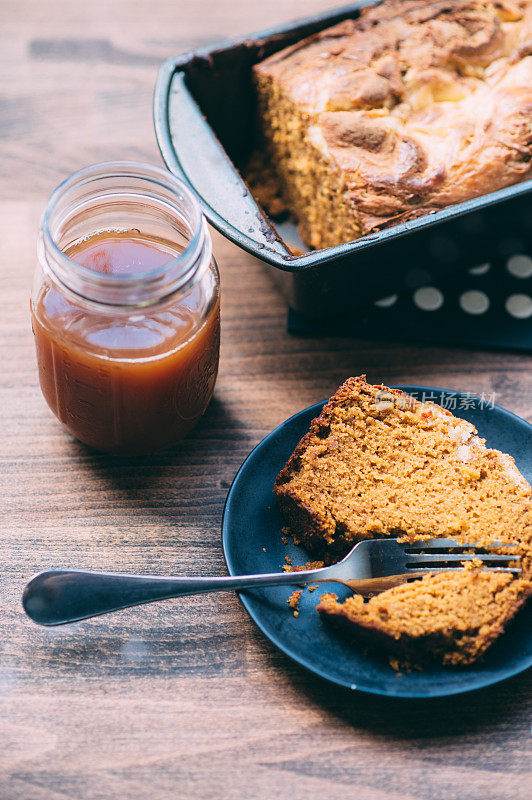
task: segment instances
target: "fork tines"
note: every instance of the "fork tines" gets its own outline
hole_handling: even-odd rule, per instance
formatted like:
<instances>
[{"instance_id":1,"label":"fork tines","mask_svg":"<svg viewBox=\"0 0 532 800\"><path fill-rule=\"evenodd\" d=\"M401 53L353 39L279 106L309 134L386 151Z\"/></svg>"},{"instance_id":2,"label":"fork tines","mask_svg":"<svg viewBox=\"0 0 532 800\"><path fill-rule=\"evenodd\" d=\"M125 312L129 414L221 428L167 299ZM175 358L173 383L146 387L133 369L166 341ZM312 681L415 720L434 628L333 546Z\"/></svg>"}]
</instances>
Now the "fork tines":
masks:
<instances>
[{"instance_id":1,"label":"fork tines","mask_svg":"<svg viewBox=\"0 0 532 800\"><path fill-rule=\"evenodd\" d=\"M516 547L515 543L494 544L488 547L484 545L480 547L469 543L464 544L451 539L436 539L403 544L407 569L419 571L439 571L453 569L458 569L466 562L480 560L483 566L491 571L500 571L516 573L520 573L521 569L515 564L519 557L515 552L497 553L491 552L492 548L497 549L512 547Z\"/></svg>"}]
</instances>

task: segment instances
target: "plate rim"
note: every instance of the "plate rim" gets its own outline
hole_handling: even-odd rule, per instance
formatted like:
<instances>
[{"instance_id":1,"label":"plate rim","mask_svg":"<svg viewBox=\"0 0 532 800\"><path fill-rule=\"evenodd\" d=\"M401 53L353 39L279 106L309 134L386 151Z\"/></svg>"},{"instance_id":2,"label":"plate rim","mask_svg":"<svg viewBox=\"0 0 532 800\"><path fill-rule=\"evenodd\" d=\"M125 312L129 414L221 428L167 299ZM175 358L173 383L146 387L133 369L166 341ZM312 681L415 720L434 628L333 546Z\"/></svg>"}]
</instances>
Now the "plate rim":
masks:
<instances>
[{"instance_id":1,"label":"plate rim","mask_svg":"<svg viewBox=\"0 0 532 800\"><path fill-rule=\"evenodd\" d=\"M433 692L416 692L411 689L402 691L398 685L397 691L365 687L340 679L318 668L306 658L290 647L279 641L277 637L266 632L265 627L254 611L250 598L245 591L236 591L237 597L247 613L262 635L276 648L282 652L295 663L307 671L332 684L353 691L357 691L365 694L396 698L406 700L430 699L451 696L473 692L501 683L527 671L532 665L532 653L528 663L498 677L488 676L479 678L472 686L437 689ZM226 522L229 504L239 478L247 463L254 453L260 447L283 427L296 418L311 411L318 413L329 400L329 398L310 405L295 413L277 425L253 447L239 467L231 483L224 505L221 524L223 556L229 575L235 575L229 551L229 539ZM423 385L405 384L391 384L386 388L402 390L409 394L413 392L425 392L451 394L462 396L467 395L463 391ZM492 408L525 424L532 431L532 424L513 412L494 403ZM467 393L468 399L481 400L476 394Z\"/></svg>"}]
</instances>

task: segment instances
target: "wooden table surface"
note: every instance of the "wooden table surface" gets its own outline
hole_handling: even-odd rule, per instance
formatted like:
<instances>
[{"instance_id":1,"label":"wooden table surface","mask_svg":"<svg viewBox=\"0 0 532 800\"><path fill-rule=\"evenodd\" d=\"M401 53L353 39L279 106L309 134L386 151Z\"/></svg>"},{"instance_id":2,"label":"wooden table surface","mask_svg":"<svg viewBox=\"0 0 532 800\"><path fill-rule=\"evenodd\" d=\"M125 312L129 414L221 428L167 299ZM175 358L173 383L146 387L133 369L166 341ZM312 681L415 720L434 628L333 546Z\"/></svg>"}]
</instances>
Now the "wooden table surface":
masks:
<instances>
[{"instance_id":1,"label":"wooden table surface","mask_svg":"<svg viewBox=\"0 0 532 800\"><path fill-rule=\"evenodd\" d=\"M95 162L126 157L160 163L151 120L152 91L160 61L180 51L333 6L335 0L172 0L164 3L147 0L2 0L0 121L2 189L0 196L1 254L1 456L0 789L1 800L244 798L348 796L363 800L528 798L530 753L526 674L492 689L452 699L427 702L392 701L339 690L305 673L270 645L252 624L234 594L221 594L157 604L58 629L40 629L24 617L19 600L25 580L35 571L59 565L141 572L224 573L220 524L225 495L240 463L265 434L291 414L330 394L348 375L366 372L373 381L420 383L495 395L497 402L532 421L532 375L528 356L355 340L290 337L285 330L285 304L260 264L215 233L214 247L221 270L223 330L220 374L214 399L202 423L179 449L150 458L122 460L91 454L64 433L44 403L38 387L28 309L39 217L51 189L70 172Z\"/></svg>"}]
</instances>

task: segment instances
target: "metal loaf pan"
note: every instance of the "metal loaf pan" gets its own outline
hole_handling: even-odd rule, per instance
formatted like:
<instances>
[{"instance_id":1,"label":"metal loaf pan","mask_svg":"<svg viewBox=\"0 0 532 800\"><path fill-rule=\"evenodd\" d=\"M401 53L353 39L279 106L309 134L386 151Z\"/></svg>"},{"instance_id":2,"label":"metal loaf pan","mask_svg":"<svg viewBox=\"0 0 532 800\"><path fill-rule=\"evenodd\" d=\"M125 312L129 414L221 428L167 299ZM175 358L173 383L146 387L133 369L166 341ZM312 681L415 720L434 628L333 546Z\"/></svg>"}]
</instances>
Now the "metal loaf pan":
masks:
<instances>
[{"instance_id":1,"label":"metal loaf pan","mask_svg":"<svg viewBox=\"0 0 532 800\"><path fill-rule=\"evenodd\" d=\"M318 31L358 14L362 7L376 3L366 1L227 42L209 46L166 60L159 70L154 99L154 122L159 149L169 170L182 179L196 192L208 221L233 242L264 262L281 286L291 307L301 314L318 318L338 315L363 306L372 300L430 282L447 274L488 261L493 256L527 246L532 238L532 179L364 237L356 241L296 257L290 254L274 224L255 202L237 168L245 162L253 148L256 125L256 96L252 79L252 66L271 54Z\"/></svg>"}]
</instances>

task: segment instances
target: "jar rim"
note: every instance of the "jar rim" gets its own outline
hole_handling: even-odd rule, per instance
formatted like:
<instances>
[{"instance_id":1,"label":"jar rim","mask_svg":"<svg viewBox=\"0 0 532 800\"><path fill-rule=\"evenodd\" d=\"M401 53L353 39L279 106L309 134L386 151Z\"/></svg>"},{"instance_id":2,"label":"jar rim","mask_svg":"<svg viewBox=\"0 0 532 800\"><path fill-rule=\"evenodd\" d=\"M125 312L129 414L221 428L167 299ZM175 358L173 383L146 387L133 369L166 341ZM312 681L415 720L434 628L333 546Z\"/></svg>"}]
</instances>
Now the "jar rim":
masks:
<instances>
[{"instance_id":1,"label":"jar rim","mask_svg":"<svg viewBox=\"0 0 532 800\"><path fill-rule=\"evenodd\" d=\"M210 262L212 255L211 242L205 219L196 196L188 186L170 172L156 165L133 161L112 161L90 165L71 174L54 189L47 202L41 220L41 245L46 254L45 262L56 279L69 290L86 300L114 306L132 306L145 305L184 288L194 276L207 250ZM111 189L113 179L146 181L152 188L167 191L170 199L166 198L167 205L173 202L173 212L187 227L190 237L179 255L153 270L123 275L98 272L82 265L63 251L55 239L52 230L52 219L72 197L76 191L99 180L109 180Z\"/></svg>"}]
</instances>

